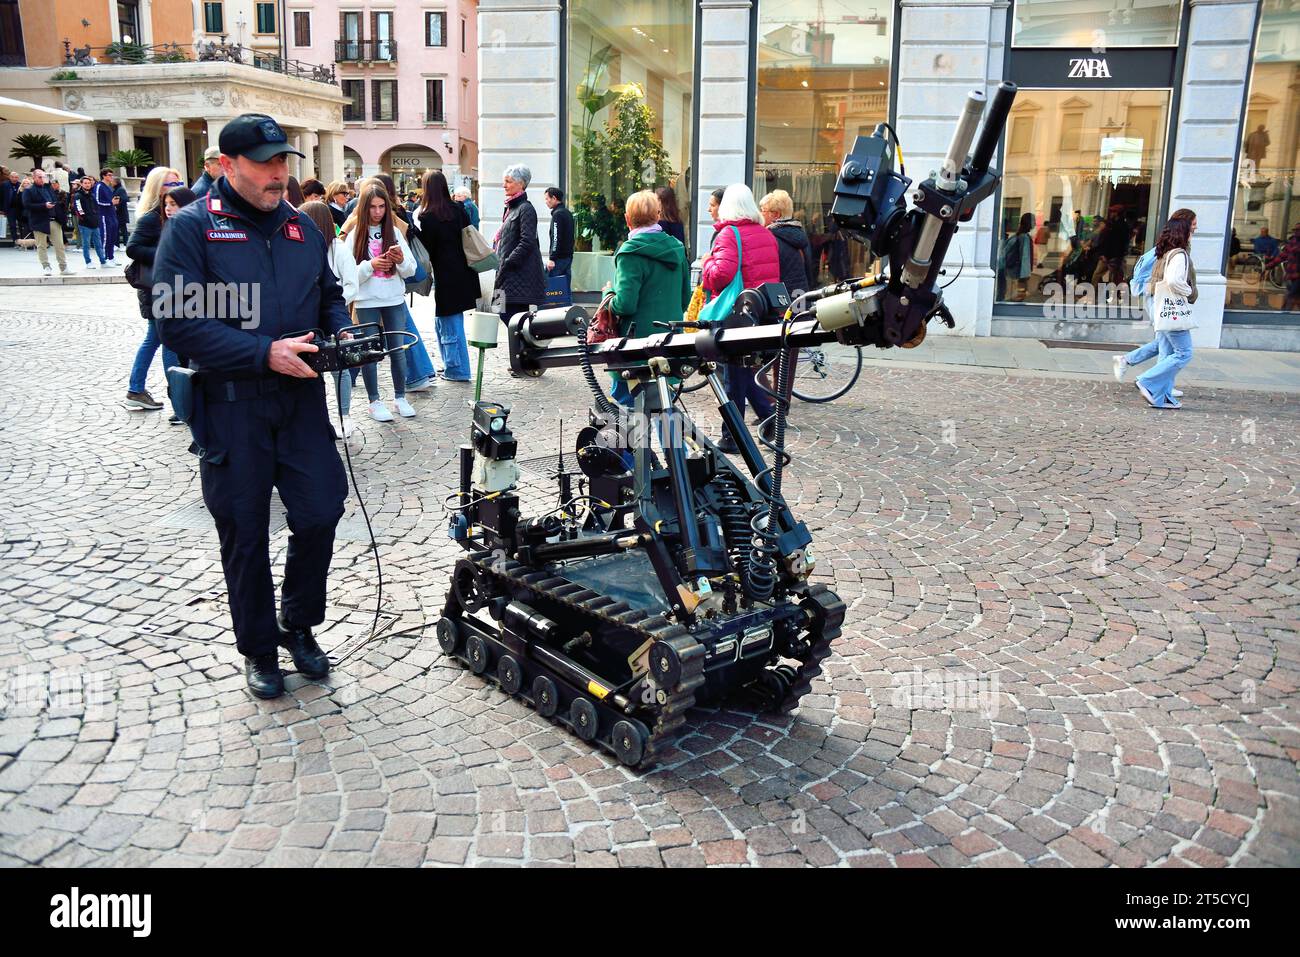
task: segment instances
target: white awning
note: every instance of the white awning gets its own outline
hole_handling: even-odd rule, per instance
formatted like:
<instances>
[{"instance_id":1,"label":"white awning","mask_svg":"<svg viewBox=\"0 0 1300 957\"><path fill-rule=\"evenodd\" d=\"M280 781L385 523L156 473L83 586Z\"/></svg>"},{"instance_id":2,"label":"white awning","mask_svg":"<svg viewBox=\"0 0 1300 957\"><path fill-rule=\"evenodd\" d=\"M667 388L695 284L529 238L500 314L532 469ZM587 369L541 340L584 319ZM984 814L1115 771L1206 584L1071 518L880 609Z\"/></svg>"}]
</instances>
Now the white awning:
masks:
<instances>
[{"instance_id":1,"label":"white awning","mask_svg":"<svg viewBox=\"0 0 1300 957\"><path fill-rule=\"evenodd\" d=\"M38 105L6 97L0 96L0 122L23 124L45 124L49 125L79 122L95 122L93 117L86 115Z\"/></svg>"}]
</instances>

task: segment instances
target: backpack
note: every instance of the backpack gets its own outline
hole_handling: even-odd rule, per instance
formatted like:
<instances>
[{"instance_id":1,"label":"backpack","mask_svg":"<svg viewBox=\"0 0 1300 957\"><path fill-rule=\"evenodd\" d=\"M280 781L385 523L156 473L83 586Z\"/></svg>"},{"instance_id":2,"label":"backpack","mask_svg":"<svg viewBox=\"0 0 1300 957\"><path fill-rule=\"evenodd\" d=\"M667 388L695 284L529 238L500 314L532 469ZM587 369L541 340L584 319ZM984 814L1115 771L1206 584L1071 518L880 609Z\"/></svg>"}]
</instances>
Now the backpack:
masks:
<instances>
[{"instance_id":1,"label":"backpack","mask_svg":"<svg viewBox=\"0 0 1300 957\"><path fill-rule=\"evenodd\" d=\"M1147 295L1147 287L1154 269L1156 255L1154 246L1144 253L1136 263L1130 284L1132 295L1139 296Z\"/></svg>"}]
</instances>

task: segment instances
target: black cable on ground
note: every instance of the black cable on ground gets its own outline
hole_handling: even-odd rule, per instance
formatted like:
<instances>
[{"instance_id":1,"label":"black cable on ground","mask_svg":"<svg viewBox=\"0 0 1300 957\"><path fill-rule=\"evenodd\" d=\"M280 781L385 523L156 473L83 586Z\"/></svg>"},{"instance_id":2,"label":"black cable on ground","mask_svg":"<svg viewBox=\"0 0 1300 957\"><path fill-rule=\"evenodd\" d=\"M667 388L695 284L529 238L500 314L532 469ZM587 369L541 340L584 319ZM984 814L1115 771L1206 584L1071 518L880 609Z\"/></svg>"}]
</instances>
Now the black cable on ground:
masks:
<instances>
[{"instance_id":1,"label":"black cable on ground","mask_svg":"<svg viewBox=\"0 0 1300 957\"><path fill-rule=\"evenodd\" d=\"M346 425L341 408L341 399L344 377L348 378L351 389L350 369L342 369L339 373L336 385L337 408L341 435L340 440L344 448L348 471L366 525L375 562L378 585L374 617L372 623L370 640L375 640L382 604L383 585L382 568L376 540L363 496L360 491L354 471L347 439Z\"/></svg>"}]
</instances>

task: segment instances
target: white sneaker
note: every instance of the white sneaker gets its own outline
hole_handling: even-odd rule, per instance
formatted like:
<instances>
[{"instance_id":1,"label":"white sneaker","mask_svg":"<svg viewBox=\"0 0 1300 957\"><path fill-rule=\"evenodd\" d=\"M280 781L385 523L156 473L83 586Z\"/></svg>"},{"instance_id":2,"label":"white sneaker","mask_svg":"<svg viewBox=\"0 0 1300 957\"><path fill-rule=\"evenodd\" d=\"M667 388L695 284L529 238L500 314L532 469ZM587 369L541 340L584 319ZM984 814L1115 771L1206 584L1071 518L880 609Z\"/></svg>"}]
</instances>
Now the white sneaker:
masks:
<instances>
[{"instance_id":1,"label":"white sneaker","mask_svg":"<svg viewBox=\"0 0 1300 957\"><path fill-rule=\"evenodd\" d=\"M1121 355L1112 356L1113 373L1116 381L1123 383L1127 368L1127 364L1125 356Z\"/></svg>"},{"instance_id":2,"label":"white sneaker","mask_svg":"<svg viewBox=\"0 0 1300 957\"><path fill-rule=\"evenodd\" d=\"M1171 395L1176 398L1182 397L1184 395L1183 391L1176 388L1171 389Z\"/></svg>"},{"instance_id":3,"label":"white sneaker","mask_svg":"<svg viewBox=\"0 0 1300 957\"><path fill-rule=\"evenodd\" d=\"M404 397L400 397L395 399L394 405L400 415L404 417L415 417L416 411Z\"/></svg>"},{"instance_id":4,"label":"white sneaker","mask_svg":"<svg viewBox=\"0 0 1300 957\"><path fill-rule=\"evenodd\" d=\"M46 276L52 276L52 269L50 265L46 265L42 267L43 269L43 274Z\"/></svg>"},{"instance_id":5,"label":"white sneaker","mask_svg":"<svg viewBox=\"0 0 1300 957\"><path fill-rule=\"evenodd\" d=\"M381 401L377 401L369 403L369 411L371 416L375 421L384 422L389 422L394 421L394 417L385 404Z\"/></svg>"},{"instance_id":6,"label":"white sneaker","mask_svg":"<svg viewBox=\"0 0 1300 957\"><path fill-rule=\"evenodd\" d=\"M108 260L105 264L106 267L118 268L121 264L114 258Z\"/></svg>"},{"instance_id":7,"label":"white sneaker","mask_svg":"<svg viewBox=\"0 0 1300 957\"><path fill-rule=\"evenodd\" d=\"M86 264L86 270L94 270L100 268L96 262L92 261Z\"/></svg>"}]
</instances>

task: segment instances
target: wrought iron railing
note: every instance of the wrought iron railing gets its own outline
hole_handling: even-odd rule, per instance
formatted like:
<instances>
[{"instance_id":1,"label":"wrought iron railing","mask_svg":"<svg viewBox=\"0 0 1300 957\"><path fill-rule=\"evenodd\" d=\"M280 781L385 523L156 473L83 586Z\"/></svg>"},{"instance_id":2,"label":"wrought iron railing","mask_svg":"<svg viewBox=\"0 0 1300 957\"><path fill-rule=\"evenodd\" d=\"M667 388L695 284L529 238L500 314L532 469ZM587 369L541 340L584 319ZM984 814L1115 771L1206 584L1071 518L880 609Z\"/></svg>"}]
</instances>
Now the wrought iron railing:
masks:
<instances>
[{"instance_id":1,"label":"wrought iron railing","mask_svg":"<svg viewBox=\"0 0 1300 957\"><path fill-rule=\"evenodd\" d=\"M202 41L192 46L170 43L149 46L132 42L115 42L103 47L73 47L69 40L64 40L65 55L64 66L69 68L107 64L120 65L196 62L229 62L243 64L289 76L337 85L334 66L310 64L226 42Z\"/></svg>"},{"instance_id":2,"label":"wrought iron railing","mask_svg":"<svg viewBox=\"0 0 1300 957\"><path fill-rule=\"evenodd\" d=\"M397 62L397 40L349 40L339 39L335 45L335 62Z\"/></svg>"}]
</instances>

